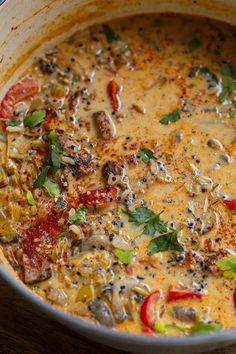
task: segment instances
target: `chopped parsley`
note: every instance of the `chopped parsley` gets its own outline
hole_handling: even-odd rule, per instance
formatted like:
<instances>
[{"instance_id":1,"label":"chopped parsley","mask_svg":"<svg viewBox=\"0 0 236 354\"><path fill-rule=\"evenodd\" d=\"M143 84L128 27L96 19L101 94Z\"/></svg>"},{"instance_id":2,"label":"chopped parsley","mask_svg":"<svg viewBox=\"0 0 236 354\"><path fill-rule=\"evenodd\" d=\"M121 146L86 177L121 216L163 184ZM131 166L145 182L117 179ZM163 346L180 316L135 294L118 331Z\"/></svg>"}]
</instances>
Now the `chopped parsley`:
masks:
<instances>
[{"instance_id":1,"label":"chopped parsley","mask_svg":"<svg viewBox=\"0 0 236 354\"><path fill-rule=\"evenodd\" d=\"M131 262L133 254L132 250L125 251L121 249L115 249L114 253L117 258L118 258L120 262L126 265L127 265Z\"/></svg>"},{"instance_id":2,"label":"chopped parsley","mask_svg":"<svg viewBox=\"0 0 236 354\"><path fill-rule=\"evenodd\" d=\"M191 328L190 331L194 333L203 333L215 331L219 331L221 328L220 324L214 323L205 323L200 321L200 322L195 323Z\"/></svg>"},{"instance_id":3,"label":"chopped parsley","mask_svg":"<svg viewBox=\"0 0 236 354\"><path fill-rule=\"evenodd\" d=\"M33 196L31 191L27 191L26 196L27 202L29 205L33 206L37 204L37 201L34 200Z\"/></svg>"},{"instance_id":4,"label":"chopped parsley","mask_svg":"<svg viewBox=\"0 0 236 354\"><path fill-rule=\"evenodd\" d=\"M230 254L220 259L216 262L217 267L224 272L223 273L223 274L225 278L232 278L236 277L236 256Z\"/></svg>"},{"instance_id":5,"label":"chopped parsley","mask_svg":"<svg viewBox=\"0 0 236 354\"><path fill-rule=\"evenodd\" d=\"M229 112L228 112L230 117L233 118L235 118L236 116L236 100L232 100L232 106L229 110Z\"/></svg>"},{"instance_id":6,"label":"chopped parsley","mask_svg":"<svg viewBox=\"0 0 236 354\"><path fill-rule=\"evenodd\" d=\"M21 124L21 120L20 119L12 118L0 118L1 121L5 121L6 122L6 126L8 127L12 127L19 126Z\"/></svg>"},{"instance_id":7,"label":"chopped parsley","mask_svg":"<svg viewBox=\"0 0 236 354\"><path fill-rule=\"evenodd\" d=\"M46 180L43 184L42 186L46 189L49 195L54 198L58 198L60 196L60 192L59 188L57 184L49 180Z\"/></svg>"},{"instance_id":8,"label":"chopped parsley","mask_svg":"<svg viewBox=\"0 0 236 354\"><path fill-rule=\"evenodd\" d=\"M147 148L142 148L144 149L139 150L139 155L144 163L146 164L152 159L158 160L157 159L154 155L154 152L151 150Z\"/></svg>"},{"instance_id":9,"label":"chopped parsley","mask_svg":"<svg viewBox=\"0 0 236 354\"><path fill-rule=\"evenodd\" d=\"M180 114L178 110L176 110L171 113L170 113L162 118L160 121L160 123L164 125L168 125L169 123L173 123L179 121L181 117L180 118Z\"/></svg>"},{"instance_id":10,"label":"chopped parsley","mask_svg":"<svg viewBox=\"0 0 236 354\"><path fill-rule=\"evenodd\" d=\"M61 163L61 159L60 155L62 151L62 148L60 142L56 133L54 129L53 131L52 130L48 135L48 139L50 143L50 159L49 157L50 163L51 165L56 168L60 168Z\"/></svg>"},{"instance_id":11,"label":"chopped parsley","mask_svg":"<svg viewBox=\"0 0 236 354\"><path fill-rule=\"evenodd\" d=\"M44 110L37 110L32 113L27 114L25 118L24 119L24 126L29 128L31 129L38 125L39 124L43 122L46 116L46 111Z\"/></svg>"},{"instance_id":12,"label":"chopped parsley","mask_svg":"<svg viewBox=\"0 0 236 354\"><path fill-rule=\"evenodd\" d=\"M103 25L102 28L103 28L103 32L105 36L108 43L113 43L111 42L115 41L121 40L121 37L117 34L115 33L111 27L107 25Z\"/></svg>"},{"instance_id":13,"label":"chopped parsley","mask_svg":"<svg viewBox=\"0 0 236 354\"><path fill-rule=\"evenodd\" d=\"M185 250L179 242L177 236L177 231L175 230L170 230L170 231L155 238L151 240L148 246L149 251L148 255L149 253L150 256L159 252L170 251L175 251L182 252Z\"/></svg>"},{"instance_id":14,"label":"chopped parsley","mask_svg":"<svg viewBox=\"0 0 236 354\"><path fill-rule=\"evenodd\" d=\"M82 206L79 206L76 211L74 208L72 208L70 209L68 219L71 224L75 224L78 225L83 223L86 222L86 214L87 210L86 207Z\"/></svg>"},{"instance_id":15,"label":"chopped parsley","mask_svg":"<svg viewBox=\"0 0 236 354\"><path fill-rule=\"evenodd\" d=\"M132 212L128 213L129 218L129 222L132 222L139 226L139 225L143 225L143 233L147 235L151 235L151 236L155 234L155 232L163 233L167 233L167 229L164 223L160 220L160 215L163 213L156 214L152 211L149 209L145 207L137 207L134 212Z\"/></svg>"},{"instance_id":16,"label":"chopped parsley","mask_svg":"<svg viewBox=\"0 0 236 354\"><path fill-rule=\"evenodd\" d=\"M227 100L230 95L235 91L236 87L236 66L234 63L230 62L226 63L219 69L219 71L222 75L222 79L221 92L219 96L219 102L223 103L226 99Z\"/></svg>"},{"instance_id":17,"label":"chopped parsley","mask_svg":"<svg viewBox=\"0 0 236 354\"><path fill-rule=\"evenodd\" d=\"M194 38L188 42L188 48L190 52L192 52L198 49L202 46L203 43L202 42L199 38Z\"/></svg>"},{"instance_id":18,"label":"chopped parsley","mask_svg":"<svg viewBox=\"0 0 236 354\"><path fill-rule=\"evenodd\" d=\"M200 67L200 74L204 76L207 80L208 84L208 89L214 87L216 87L218 83L218 79L217 76L206 67L202 67L201 69Z\"/></svg>"},{"instance_id":19,"label":"chopped parsley","mask_svg":"<svg viewBox=\"0 0 236 354\"><path fill-rule=\"evenodd\" d=\"M50 169L50 166L46 166L45 169L44 167L41 173L38 177L34 183L34 187L38 188L42 187L45 182L47 175Z\"/></svg>"}]
</instances>

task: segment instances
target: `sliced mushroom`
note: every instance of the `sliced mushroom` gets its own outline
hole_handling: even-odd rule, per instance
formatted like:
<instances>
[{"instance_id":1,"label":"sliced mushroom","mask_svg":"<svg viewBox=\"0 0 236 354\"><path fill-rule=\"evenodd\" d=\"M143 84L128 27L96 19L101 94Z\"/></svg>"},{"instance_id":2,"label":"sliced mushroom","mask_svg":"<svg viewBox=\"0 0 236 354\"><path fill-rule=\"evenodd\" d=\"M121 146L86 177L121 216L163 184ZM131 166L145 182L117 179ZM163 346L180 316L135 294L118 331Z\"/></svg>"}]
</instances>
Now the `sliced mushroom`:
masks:
<instances>
[{"instance_id":1,"label":"sliced mushroom","mask_svg":"<svg viewBox=\"0 0 236 354\"><path fill-rule=\"evenodd\" d=\"M175 306L172 310L172 316L178 320L184 322L191 322L196 320L196 311L193 307L189 307Z\"/></svg>"},{"instance_id":2,"label":"sliced mushroom","mask_svg":"<svg viewBox=\"0 0 236 354\"><path fill-rule=\"evenodd\" d=\"M215 138L210 138L209 140L208 138L207 144L210 148L214 149L223 150L224 148L223 144L218 140Z\"/></svg>"},{"instance_id":3,"label":"sliced mushroom","mask_svg":"<svg viewBox=\"0 0 236 354\"><path fill-rule=\"evenodd\" d=\"M102 300L100 299L94 299L89 302L89 309L97 321L102 325L108 327L113 327L114 325L114 320L112 312L108 305Z\"/></svg>"},{"instance_id":4,"label":"sliced mushroom","mask_svg":"<svg viewBox=\"0 0 236 354\"><path fill-rule=\"evenodd\" d=\"M103 168L103 173L105 177L109 177L109 175L113 174L115 176L121 176L123 173L123 168L116 163L112 161L107 161L109 162L106 162Z\"/></svg>"},{"instance_id":5,"label":"sliced mushroom","mask_svg":"<svg viewBox=\"0 0 236 354\"><path fill-rule=\"evenodd\" d=\"M108 140L109 140L116 136L116 127L111 117L104 111L99 111L94 113L93 112L93 117L95 120L97 124L101 135L103 139Z\"/></svg>"},{"instance_id":6,"label":"sliced mushroom","mask_svg":"<svg viewBox=\"0 0 236 354\"><path fill-rule=\"evenodd\" d=\"M50 286L46 289L46 295L48 299L54 303L62 305L67 301L67 296L65 292L61 289L56 289Z\"/></svg>"}]
</instances>

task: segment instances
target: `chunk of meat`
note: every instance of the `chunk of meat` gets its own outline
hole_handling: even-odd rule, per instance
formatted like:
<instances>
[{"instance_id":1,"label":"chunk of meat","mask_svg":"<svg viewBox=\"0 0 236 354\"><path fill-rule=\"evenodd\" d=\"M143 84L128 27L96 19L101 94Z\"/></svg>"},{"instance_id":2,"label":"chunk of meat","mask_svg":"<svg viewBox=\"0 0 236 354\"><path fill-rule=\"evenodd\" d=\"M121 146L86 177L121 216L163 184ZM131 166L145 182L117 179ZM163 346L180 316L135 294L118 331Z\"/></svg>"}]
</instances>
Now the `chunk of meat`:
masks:
<instances>
[{"instance_id":1,"label":"chunk of meat","mask_svg":"<svg viewBox=\"0 0 236 354\"><path fill-rule=\"evenodd\" d=\"M78 172L82 173L87 175L93 173L94 169L93 167L93 163L94 157L89 150L85 148L81 148L81 147L78 142L74 139L72 135L63 131L58 129L56 132L60 143L62 147L62 153L64 157L71 158L75 165Z\"/></svg>"},{"instance_id":2,"label":"chunk of meat","mask_svg":"<svg viewBox=\"0 0 236 354\"><path fill-rule=\"evenodd\" d=\"M13 112L15 104L27 99L30 97L35 95L38 91L38 84L37 80L22 80L16 84L11 87L3 98L1 103L0 116L2 118L13 118Z\"/></svg>"},{"instance_id":3,"label":"chunk of meat","mask_svg":"<svg viewBox=\"0 0 236 354\"><path fill-rule=\"evenodd\" d=\"M116 127L111 117L104 111L98 111L93 114L93 118L94 118L97 124L101 135L103 139L107 140L111 140L116 134Z\"/></svg>"},{"instance_id":4,"label":"chunk of meat","mask_svg":"<svg viewBox=\"0 0 236 354\"><path fill-rule=\"evenodd\" d=\"M106 162L103 168L103 173L105 177L109 177L110 174L113 174L115 176L119 176L123 174L123 168L116 163L112 161L107 161L109 162Z\"/></svg>"},{"instance_id":5,"label":"chunk of meat","mask_svg":"<svg viewBox=\"0 0 236 354\"><path fill-rule=\"evenodd\" d=\"M107 88L107 92L111 102L112 107L114 112L118 112L121 106L121 103L119 95L120 90L120 86L118 85L114 79L113 79L109 81Z\"/></svg>"},{"instance_id":6,"label":"chunk of meat","mask_svg":"<svg viewBox=\"0 0 236 354\"><path fill-rule=\"evenodd\" d=\"M97 321L102 325L110 328L114 326L114 320L112 312L108 305L102 300L100 299L94 299L89 302L89 309Z\"/></svg>"},{"instance_id":7,"label":"chunk of meat","mask_svg":"<svg viewBox=\"0 0 236 354\"><path fill-rule=\"evenodd\" d=\"M75 159L75 162L77 170L82 173L87 175L93 173L94 170L92 162L93 162L94 157L90 152L88 149L82 148L83 149L79 150Z\"/></svg>"},{"instance_id":8,"label":"chunk of meat","mask_svg":"<svg viewBox=\"0 0 236 354\"><path fill-rule=\"evenodd\" d=\"M90 207L100 207L108 205L110 203L117 198L117 195L118 191L116 187L108 185L104 188L97 189L88 191L79 195L79 197L76 201L76 204L81 205L81 204Z\"/></svg>"},{"instance_id":9,"label":"chunk of meat","mask_svg":"<svg viewBox=\"0 0 236 354\"><path fill-rule=\"evenodd\" d=\"M191 322L196 320L196 310L192 307L186 307L178 306L174 306L172 310L172 313L173 317L180 321L185 322Z\"/></svg>"}]
</instances>

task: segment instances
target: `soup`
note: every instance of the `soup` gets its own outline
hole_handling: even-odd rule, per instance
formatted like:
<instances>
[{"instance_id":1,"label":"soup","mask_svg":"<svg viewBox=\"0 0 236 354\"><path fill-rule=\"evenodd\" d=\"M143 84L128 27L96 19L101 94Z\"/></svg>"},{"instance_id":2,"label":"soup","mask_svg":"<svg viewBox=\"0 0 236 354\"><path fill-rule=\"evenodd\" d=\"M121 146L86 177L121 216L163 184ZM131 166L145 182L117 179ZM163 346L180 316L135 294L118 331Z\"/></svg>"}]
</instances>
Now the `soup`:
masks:
<instances>
[{"instance_id":1,"label":"soup","mask_svg":"<svg viewBox=\"0 0 236 354\"><path fill-rule=\"evenodd\" d=\"M0 145L1 158L0 189L1 206L0 225L0 239L3 252L20 278L34 293L64 311L100 325L137 334L157 335L188 335L231 328L236 325L236 302L235 279L236 271L235 226L236 193L235 176L235 147L236 87L235 28L225 24L201 18L164 14L131 17L92 27L77 33L35 60L22 77L3 97L0 111L2 130Z\"/></svg>"}]
</instances>

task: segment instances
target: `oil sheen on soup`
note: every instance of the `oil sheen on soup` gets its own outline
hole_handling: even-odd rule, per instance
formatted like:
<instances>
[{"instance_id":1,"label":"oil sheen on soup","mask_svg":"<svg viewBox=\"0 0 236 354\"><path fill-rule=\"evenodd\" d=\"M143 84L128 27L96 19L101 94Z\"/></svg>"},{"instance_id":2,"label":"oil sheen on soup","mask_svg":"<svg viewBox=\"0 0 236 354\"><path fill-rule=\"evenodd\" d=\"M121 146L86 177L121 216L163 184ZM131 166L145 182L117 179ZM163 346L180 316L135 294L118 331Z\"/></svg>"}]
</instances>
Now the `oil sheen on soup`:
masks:
<instances>
[{"instance_id":1,"label":"oil sheen on soup","mask_svg":"<svg viewBox=\"0 0 236 354\"><path fill-rule=\"evenodd\" d=\"M167 14L132 17L94 26L73 35L35 60L25 73L2 97L0 114L2 130L0 145L0 197L1 203L0 226L0 238L2 250L20 279L36 294L66 312L102 326L136 333L156 336L171 335L189 335L205 332L214 332L236 326L236 263L235 228L236 192L235 176L236 114L236 66L235 29L229 25L200 18Z\"/></svg>"}]
</instances>

